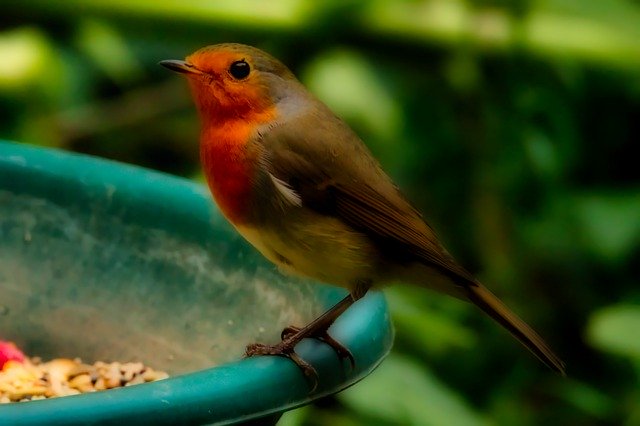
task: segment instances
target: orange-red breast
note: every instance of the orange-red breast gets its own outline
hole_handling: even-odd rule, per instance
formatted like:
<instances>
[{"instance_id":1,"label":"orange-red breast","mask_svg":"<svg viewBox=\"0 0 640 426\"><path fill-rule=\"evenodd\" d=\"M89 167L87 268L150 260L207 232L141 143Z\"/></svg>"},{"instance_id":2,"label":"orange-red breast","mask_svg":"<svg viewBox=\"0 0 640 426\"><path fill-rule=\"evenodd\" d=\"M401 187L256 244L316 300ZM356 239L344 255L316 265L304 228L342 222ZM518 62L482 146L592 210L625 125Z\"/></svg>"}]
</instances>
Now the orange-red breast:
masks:
<instances>
[{"instance_id":1,"label":"orange-red breast","mask_svg":"<svg viewBox=\"0 0 640 426\"><path fill-rule=\"evenodd\" d=\"M408 202L356 134L308 91L281 62L259 49L239 44L220 44L203 48L187 57L185 61L171 60L160 62L163 66L183 74L188 78L202 123L200 145L201 159L211 192L223 213L238 231L267 258L285 271L347 288L351 295L304 329L290 329L283 333L283 341L273 346L256 344L248 346L247 355L276 354L289 356L309 374L314 372L292 349L302 337L321 336L345 357L350 355L326 334L326 330L336 317L370 288L397 281L437 290L473 303L504 327L550 368L564 374L564 365L538 334L506 307L503 303L450 256L419 212Z\"/></svg>"}]
</instances>

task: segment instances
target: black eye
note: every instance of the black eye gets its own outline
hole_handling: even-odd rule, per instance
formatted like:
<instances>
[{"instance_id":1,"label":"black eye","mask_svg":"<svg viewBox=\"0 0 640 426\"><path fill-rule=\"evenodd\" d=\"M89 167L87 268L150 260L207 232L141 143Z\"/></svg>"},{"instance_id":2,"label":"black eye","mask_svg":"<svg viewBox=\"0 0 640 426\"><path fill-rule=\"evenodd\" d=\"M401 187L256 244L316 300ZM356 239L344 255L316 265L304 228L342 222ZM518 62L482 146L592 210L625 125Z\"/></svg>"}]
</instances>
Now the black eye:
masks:
<instances>
[{"instance_id":1,"label":"black eye","mask_svg":"<svg viewBox=\"0 0 640 426\"><path fill-rule=\"evenodd\" d=\"M229 68L229 72L233 78L238 79L236 80L241 80L245 78L249 75L250 71L250 65L244 60L240 60L232 63Z\"/></svg>"}]
</instances>

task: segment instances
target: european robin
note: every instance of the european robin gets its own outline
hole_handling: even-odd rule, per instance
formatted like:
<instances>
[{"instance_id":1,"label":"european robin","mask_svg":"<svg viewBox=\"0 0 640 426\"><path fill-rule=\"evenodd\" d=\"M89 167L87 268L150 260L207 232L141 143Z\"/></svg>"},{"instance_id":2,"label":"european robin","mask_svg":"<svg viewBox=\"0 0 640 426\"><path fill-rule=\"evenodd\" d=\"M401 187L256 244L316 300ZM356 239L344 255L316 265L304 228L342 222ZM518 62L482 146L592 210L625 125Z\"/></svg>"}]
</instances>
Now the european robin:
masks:
<instances>
[{"instance_id":1,"label":"european robin","mask_svg":"<svg viewBox=\"0 0 640 426\"><path fill-rule=\"evenodd\" d=\"M421 215L405 198L356 134L324 104L313 96L279 60L256 48L239 44L219 44L200 49L183 60L165 60L160 64L187 77L201 119L200 156L209 187L223 214L242 236L281 270L346 288L351 294L306 327L284 329L282 342L274 345L252 344L247 347L246 355L281 355L291 358L312 378L315 374L313 368L295 354L294 346L304 337L318 337L336 348L340 356L353 360L348 351L327 334L327 329L337 317L371 288L394 282L402 282L436 290L473 303L502 326L551 369L564 374L564 364L537 333L503 304L500 300L452 258L439 242L434 232Z\"/></svg>"}]
</instances>

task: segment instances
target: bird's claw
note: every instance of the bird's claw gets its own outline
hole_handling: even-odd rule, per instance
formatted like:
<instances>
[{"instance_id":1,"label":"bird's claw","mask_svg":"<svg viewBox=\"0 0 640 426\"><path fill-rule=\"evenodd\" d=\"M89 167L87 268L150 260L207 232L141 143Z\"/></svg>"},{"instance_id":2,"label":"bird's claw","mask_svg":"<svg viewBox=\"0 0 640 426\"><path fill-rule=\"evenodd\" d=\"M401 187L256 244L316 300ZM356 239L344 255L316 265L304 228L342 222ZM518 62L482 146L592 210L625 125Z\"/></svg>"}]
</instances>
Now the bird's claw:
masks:
<instances>
[{"instance_id":1,"label":"bird's claw","mask_svg":"<svg viewBox=\"0 0 640 426\"><path fill-rule=\"evenodd\" d=\"M355 368L355 361L352 352L328 334L327 330L323 330L317 334L308 336L307 337L315 338L329 345L336 353L340 360L348 359L352 370ZM293 326L285 327L281 334L281 339L285 341L300 331L300 328Z\"/></svg>"},{"instance_id":2,"label":"bird's claw","mask_svg":"<svg viewBox=\"0 0 640 426\"><path fill-rule=\"evenodd\" d=\"M275 345L269 345L258 343L254 343L247 346L245 352L245 357L250 357L263 355L280 356L288 358L296 364L304 374L311 385L311 393L317 388L318 380L318 376L317 372L313 366L299 356L294 350L295 345L301 340L296 336L302 330L294 326L284 328L281 334L282 341ZM326 330L322 330L314 335L304 336L315 338L329 345L336 353L339 359L348 359L352 369L355 369L355 361L351 351L330 336Z\"/></svg>"},{"instance_id":3,"label":"bird's claw","mask_svg":"<svg viewBox=\"0 0 640 426\"><path fill-rule=\"evenodd\" d=\"M313 366L301 358L294 350L295 343L291 345L285 338L283 341L275 345L269 345L257 343L249 344L246 348L245 353L245 357L250 357L264 355L279 356L288 358L296 364L304 374L311 386L310 392L314 392L318 384L318 376L317 372Z\"/></svg>"}]
</instances>

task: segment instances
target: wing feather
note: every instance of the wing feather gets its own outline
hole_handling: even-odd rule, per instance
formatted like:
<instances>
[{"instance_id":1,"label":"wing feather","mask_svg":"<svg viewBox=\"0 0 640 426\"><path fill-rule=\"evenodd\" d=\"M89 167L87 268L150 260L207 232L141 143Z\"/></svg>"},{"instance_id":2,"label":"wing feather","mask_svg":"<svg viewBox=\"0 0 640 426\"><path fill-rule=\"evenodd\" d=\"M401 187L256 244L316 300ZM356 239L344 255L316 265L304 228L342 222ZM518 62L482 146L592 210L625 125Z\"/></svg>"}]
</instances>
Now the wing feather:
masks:
<instances>
[{"instance_id":1,"label":"wing feather","mask_svg":"<svg viewBox=\"0 0 640 426\"><path fill-rule=\"evenodd\" d=\"M369 236L386 255L393 256L396 260L410 262L420 261L439 270L457 282L475 283L475 279L463 268L456 263L439 242L434 232L423 219L418 211L406 200L359 140L347 142L346 153L356 151L353 155L337 157L331 143L320 140L309 140L316 132L307 133L304 140L291 138L291 132L278 132L263 142L269 151L268 165L270 173L299 196L304 206L323 214L336 216L357 230Z\"/></svg>"}]
</instances>

